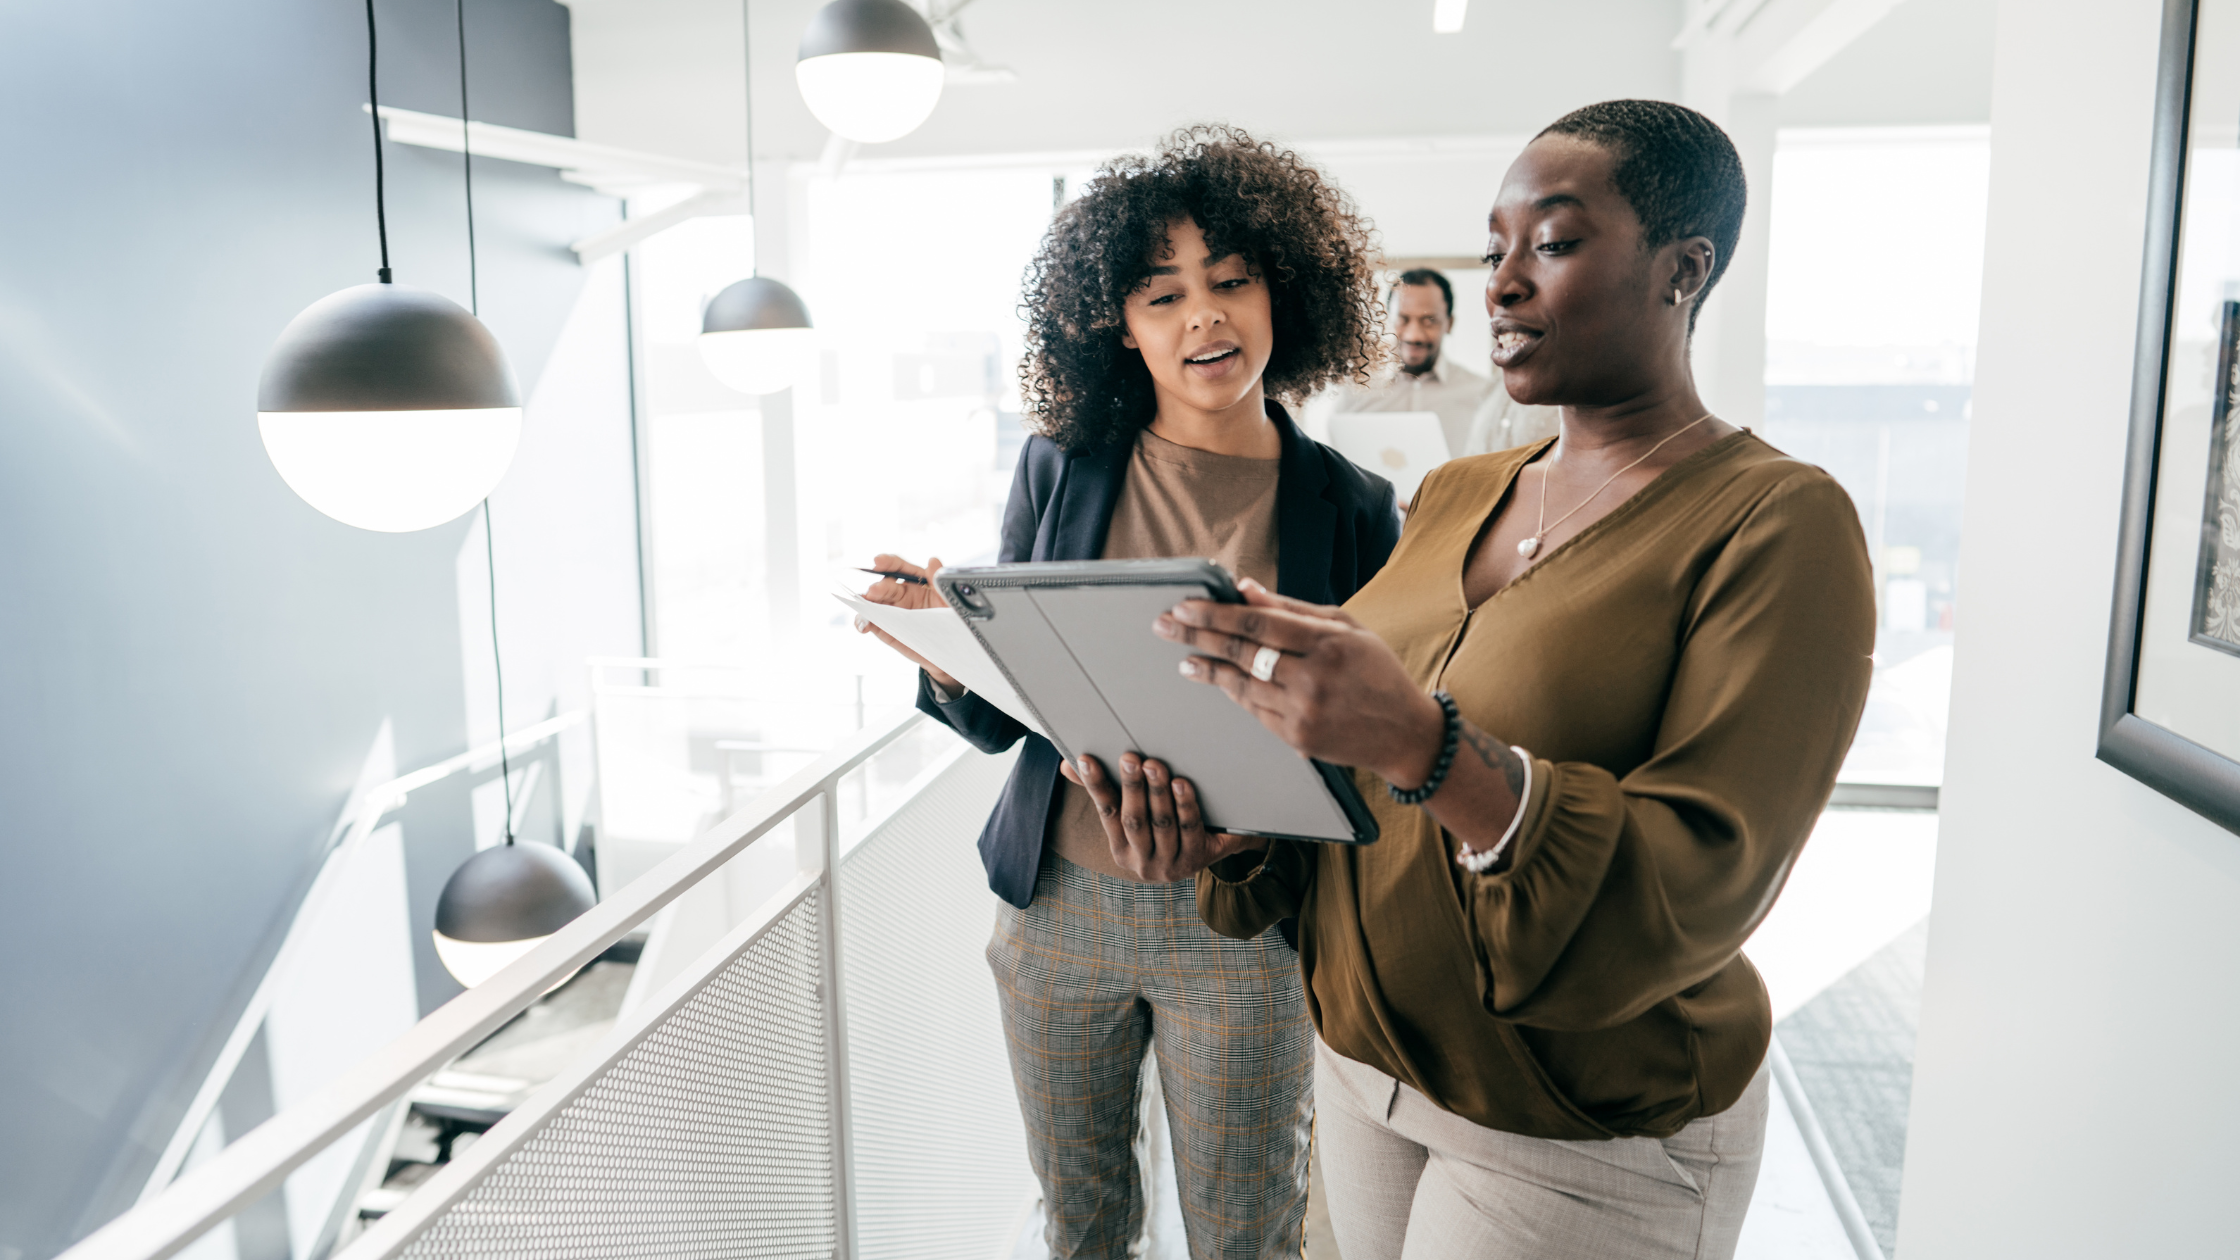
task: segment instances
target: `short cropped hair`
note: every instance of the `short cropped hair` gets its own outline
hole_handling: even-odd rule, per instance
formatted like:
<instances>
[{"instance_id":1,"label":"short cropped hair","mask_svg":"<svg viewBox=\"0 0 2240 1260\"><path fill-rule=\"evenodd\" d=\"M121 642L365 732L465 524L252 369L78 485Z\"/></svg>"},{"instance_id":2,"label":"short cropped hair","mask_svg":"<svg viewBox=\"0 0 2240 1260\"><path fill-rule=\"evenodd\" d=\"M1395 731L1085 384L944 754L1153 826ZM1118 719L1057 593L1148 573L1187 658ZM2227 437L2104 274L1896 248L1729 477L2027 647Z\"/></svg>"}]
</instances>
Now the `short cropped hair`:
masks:
<instances>
[{"instance_id":1,"label":"short cropped hair","mask_svg":"<svg viewBox=\"0 0 2240 1260\"><path fill-rule=\"evenodd\" d=\"M1326 385L1346 380L1364 384L1384 353L1384 309L1376 287L1374 229L1339 188L1300 156L1228 126L1200 125L1175 131L1151 152L1112 159L1056 217L1026 273L1021 309L1027 328L1019 374L1026 425L1069 451L1107 447L1133 438L1156 414L1152 377L1139 352L1123 346L1125 300L1150 278L1171 223L1194 220L1216 252L1235 251L1269 287L1274 345L1262 379L1267 395L1294 404Z\"/></svg>"},{"instance_id":2,"label":"short cropped hair","mask_svg":"<svg viewBox=\"0 0 2240 1260\"><path fill-rule=\"evenodd\" d=\"M1428 268L1414 268L1403 272L1395 283L1395 291L1399 285L1434 285L1442 292L1450 322L1454 316L1454 297L1451 284L1441 272Z\"/></svg>"},{"instance_id":3,"label":"short cropped hair","mask_svg":"<svg viewBox=\"0 0 2240 1260\"><path fill-rule=\"evenodd\" d=\"M1712 271L1689 314L1691 331L1702 303L1733 260L1746 210L1747 184L1739 153L1725 132L1702 113L1675 103L1645 100L1614 100L1586 106L1562 117L1539 134L1577 137L1613 154L1612 182L1642 222L1644 248L1651 249L1696 235L1710 239L1716 252Z\"/></svg>"}]
</instances>

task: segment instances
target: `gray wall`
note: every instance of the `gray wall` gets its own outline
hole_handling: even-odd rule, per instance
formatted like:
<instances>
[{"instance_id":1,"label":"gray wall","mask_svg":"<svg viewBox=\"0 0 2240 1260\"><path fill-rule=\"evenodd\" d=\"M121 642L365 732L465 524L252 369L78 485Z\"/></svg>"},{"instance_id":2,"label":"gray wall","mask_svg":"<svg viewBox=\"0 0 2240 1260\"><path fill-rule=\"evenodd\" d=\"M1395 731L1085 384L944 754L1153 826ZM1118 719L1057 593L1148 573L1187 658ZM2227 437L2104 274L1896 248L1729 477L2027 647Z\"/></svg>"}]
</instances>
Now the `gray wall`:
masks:
<instances>
[{"instance_id":1,"label":"gray wall","mask_svg":"<svg viewBox=\"0 0 2240 1260\"><path fill-rule=\"evenodd\" d=\"M265 460L253 414L262 355L288 318L327 291L371 280L376 265L361 6L351 0L75 0L0 6L0 538L0 1059L0 1260L49 1256L129 1203L252 984L383 719L393 720L403 770L459 752L469 737L457 564L469 521L403 537L362 532L324 518L293 496ZM483 310L531 392L586 281L564 244L616 218L615 205L538 168L477 164ZM477 119L572 134L568 13L548 0L468 0ZM390 145L390 225L397 279L466 299L466 270L458 157ZM455 115L455 51L450 0L382 0L384 102ZM628 493L627 405L602 412L606 501ZM415 873L457 861L472 839L431 826L413 834ZM537 540L508 538L500 518L501 556Z\"/></svg>"}]
</instances>

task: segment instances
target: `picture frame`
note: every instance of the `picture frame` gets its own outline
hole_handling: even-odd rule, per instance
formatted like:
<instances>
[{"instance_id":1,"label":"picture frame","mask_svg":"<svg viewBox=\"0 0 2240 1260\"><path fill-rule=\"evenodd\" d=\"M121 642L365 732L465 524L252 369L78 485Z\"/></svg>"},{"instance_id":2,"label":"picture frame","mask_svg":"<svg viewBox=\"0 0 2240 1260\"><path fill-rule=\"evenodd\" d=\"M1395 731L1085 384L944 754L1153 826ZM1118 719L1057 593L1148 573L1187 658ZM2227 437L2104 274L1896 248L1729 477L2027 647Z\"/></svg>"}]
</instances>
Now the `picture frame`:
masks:
<instances>
[{"instance_id":1,"label":"picture frame","mask_svg":"<svg viewBox=\"0 0 2240 1260\"><path fill-rule=\"evenodd\" d=\"M2207 43L2218 53L2240 48L2240 0L2165 0L2152 141L2146 239L2115 583L2097 746L2098 758L2231 831L2240 832L2240 281L2240 254L2226 244L2240 238L2240 92L2193 73ZM2215 716L2218 696L2235 715L2229 723ZM2196 86L2218 99L2197 101Z\"/></svg>"}]
</instances>

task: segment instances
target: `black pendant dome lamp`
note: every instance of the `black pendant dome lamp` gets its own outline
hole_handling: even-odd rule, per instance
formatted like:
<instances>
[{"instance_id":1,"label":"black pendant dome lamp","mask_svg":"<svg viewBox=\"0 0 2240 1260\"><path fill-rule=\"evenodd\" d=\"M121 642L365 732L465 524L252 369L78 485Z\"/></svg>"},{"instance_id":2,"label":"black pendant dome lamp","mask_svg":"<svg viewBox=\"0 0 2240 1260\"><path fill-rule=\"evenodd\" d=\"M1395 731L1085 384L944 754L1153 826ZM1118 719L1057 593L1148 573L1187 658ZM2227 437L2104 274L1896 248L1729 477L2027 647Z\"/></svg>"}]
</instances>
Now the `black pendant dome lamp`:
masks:
<instances>
[{"instance_id":1,"label":"black pendant dome lamp","mask_svg":"<svg viewBox=\"0 0 2240 1260\"><path fill-rule=\"evenodd\" d=\"M821 123L841 136L860 143L881 143L901 138L925 122L937 104L947 77L937 40L927 20L902 0L833 0L816 13L805 30L797 53L796 80L805 102Z\"/></svg>"},{"instance_id":2,"label":"black pendant dome lamp","mask_svg":"<svg viewBox=\"0 0 2240 1260\"><path fill-rule=\"evenodd\" d=\"M730 285L715 296L704 311L702 332L696 341L705 365L726 386L750 394L769 394L789 387L797 379L814 344L811 318L805 303L790 287L774 279L760 276L758 255L754 275ZM750 219L759 225L754 157L751 45L751 31L745 38L747 178ZM742 22L751 26L751 10L742 0Z\"/></svg>"},{"instance_id":3,"label":"black pendant dome lamp","mask_svg":"<svg viewBox=\"0 0 2240 1260\"><path fill-rule=\"evenodd\" d=\"M369 88L374 136L377 229L380 242L379 282L344 289L310 305L285 328L268 356L258 391L259 430L269 456L286 483L317 510L351 525L383 532L411 532L451 521L485 498L507 471L519 443L522 415L518 390L502 349L478 318L437 293L392 283L386 230L381 121L378 108L376 31L372 0L367 0Z\"/></svg>"},{"instance_id":4,"label":"black pendant dome lamp","mask_svg":"<svg viewBox=\"0 0 2240 1260\"><path fill-rule=\"evenodd\" d=\"M481 502L490 588L490 616L505 827L504 843L478 852L455 871L438 896L432 939L440 960L453 977L469 989L490 978L596 903L596 894L582 866L555 846L537 843L517 844L506 737L502 666L499 644L493 531L489 504L486 496ZM479 307L479 283L475 245L463 0L455 0L460 62L461 117L470 271L470 302Z\"/></svg>"}]
</instances>

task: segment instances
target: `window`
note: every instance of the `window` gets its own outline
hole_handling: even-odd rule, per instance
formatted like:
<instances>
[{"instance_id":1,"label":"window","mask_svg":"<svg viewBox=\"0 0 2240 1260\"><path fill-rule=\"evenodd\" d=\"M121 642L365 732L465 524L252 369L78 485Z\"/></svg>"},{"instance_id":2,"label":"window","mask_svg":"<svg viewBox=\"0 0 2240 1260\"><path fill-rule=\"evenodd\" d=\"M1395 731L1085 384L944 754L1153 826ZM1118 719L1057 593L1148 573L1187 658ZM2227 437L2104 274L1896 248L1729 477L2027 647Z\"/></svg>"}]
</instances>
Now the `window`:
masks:
<instances>
[{"instance_id":1,"label":"window","mask_svg":"<svg viewBox=\"0 0 2240 1260\"><path fill-rule=\"evenodd\" d=\"M1840 778L1851 783L1934 785L1941 781L1954 626L1960 595L1959 540L1986 210L1989 131L1978 127L1783 132L1773 175L1765 437L1776 446L1837 476L1857 506L1875 570L1878 621L1874 682L1865 717Z\"/></svg>"}]
</instances>

